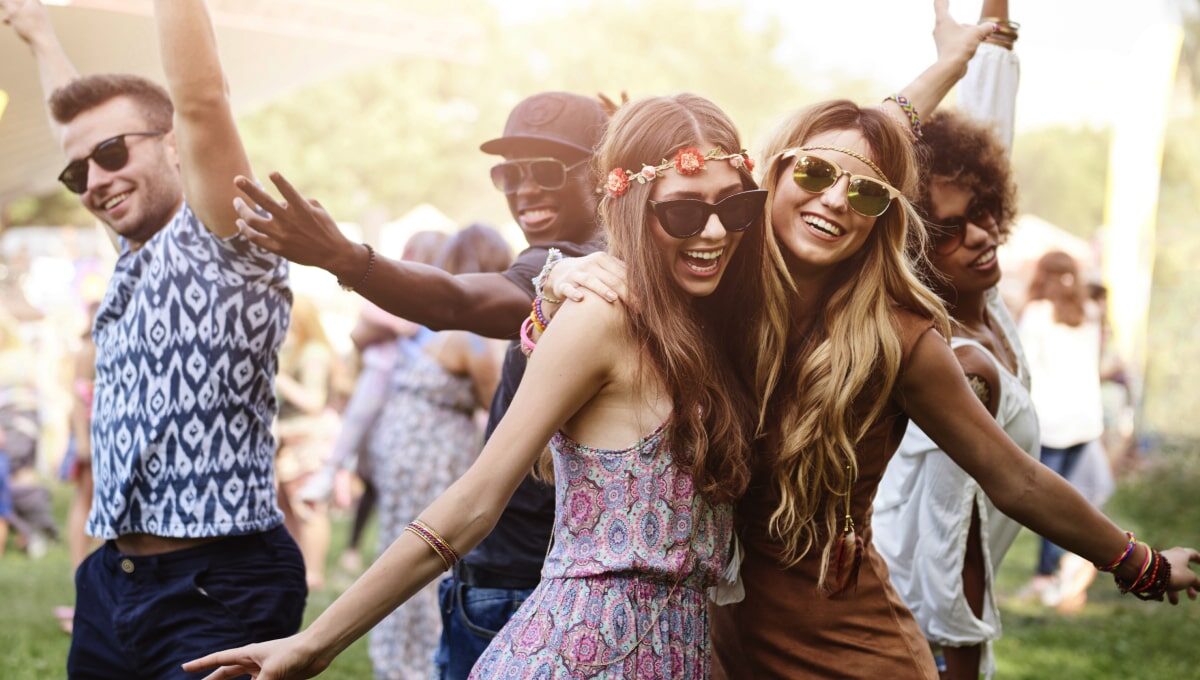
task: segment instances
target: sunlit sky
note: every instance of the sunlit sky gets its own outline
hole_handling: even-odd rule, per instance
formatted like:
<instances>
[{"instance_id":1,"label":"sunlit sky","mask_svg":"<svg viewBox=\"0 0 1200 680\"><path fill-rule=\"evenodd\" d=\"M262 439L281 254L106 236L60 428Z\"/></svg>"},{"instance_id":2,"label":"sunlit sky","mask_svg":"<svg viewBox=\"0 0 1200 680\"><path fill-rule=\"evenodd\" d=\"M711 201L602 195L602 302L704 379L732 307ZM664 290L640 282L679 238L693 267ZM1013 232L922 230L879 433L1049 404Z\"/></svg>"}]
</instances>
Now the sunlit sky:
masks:
<instances>
[{"instance_id":1,"label":"sunlit sky","mask_svg":"<svg viewBox=\"0 0 1200 680\"><path fill-rule=\"evenodd\" d=\"M1104 126L1112 122L1114 98L1121 98L1121 87L1141 76L1133 54L1147 42L1162 44L1163 27L1177 21L1177 9L1167 0L1011 0L1010 19L1022 24L1017 49L1022 65L1021 91L1018 98L1017 127L1022 130L1053 124ZM818 87L843 73L898 89L934 60L935 53L932 40L933 6L932 0L729 0L743 6L750 26L775 21L795 29L776 55L783 63L794 64L800 75ZM494 0L506 22L520 23L545 12L563 11L564 6L587 4L587 0ZM951 13L961 21L977 20L983 0L951 0Z\"/></svg>"}]
</instances>

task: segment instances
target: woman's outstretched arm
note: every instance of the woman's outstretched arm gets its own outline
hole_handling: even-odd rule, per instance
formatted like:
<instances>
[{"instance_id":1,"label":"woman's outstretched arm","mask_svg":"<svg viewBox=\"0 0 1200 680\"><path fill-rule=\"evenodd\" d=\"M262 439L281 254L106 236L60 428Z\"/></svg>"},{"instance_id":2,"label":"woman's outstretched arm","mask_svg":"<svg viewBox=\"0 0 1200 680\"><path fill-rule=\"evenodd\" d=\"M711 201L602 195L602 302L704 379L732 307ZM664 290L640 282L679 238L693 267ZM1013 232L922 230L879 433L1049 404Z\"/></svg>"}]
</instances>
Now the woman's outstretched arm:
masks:
<instances>
[{"instance_id":1,"label":"woman's outstretched arm","mask_svg":"<svg viewBox=\"0 0 1200 680\"><path fill-rule=\"evenodd\" d=\"M506 415L471 468L419 515L421 520L445 539L461 556L489 534L513 492L529 472L553 433L607 384L620 358L613 348L621 346L616 334L624 332L621 309L596 300L565 305L552 329L544 335ZM291 637L212 654L184 665L191 672L219 666L209 678L230 678L249 673L261 680L280 680L311 677L325 669L340 652L445 570L444 564L431 547L409 532L404 532L351 587L347 590L305 630Z\"/></svg>"}]
</instances>

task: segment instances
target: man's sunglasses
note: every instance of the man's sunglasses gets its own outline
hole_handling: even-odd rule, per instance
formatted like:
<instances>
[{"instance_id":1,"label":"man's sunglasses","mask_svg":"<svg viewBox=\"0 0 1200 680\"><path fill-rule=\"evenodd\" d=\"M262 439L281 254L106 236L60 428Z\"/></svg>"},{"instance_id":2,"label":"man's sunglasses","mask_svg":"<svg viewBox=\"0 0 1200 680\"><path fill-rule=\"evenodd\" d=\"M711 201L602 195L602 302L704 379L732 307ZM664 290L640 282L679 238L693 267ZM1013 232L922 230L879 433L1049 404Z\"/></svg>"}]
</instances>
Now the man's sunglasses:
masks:
<instances>
[{"instance_id":1,"label":"man's sunglasses","mask_svg":"<svg viewBox=\"0 0 1200 680\"><path fill-rule=\"evenodd\" d=\"M102 141L96 145L88 156L70 162L57 178L67 189L76 194L83 194L87 189L88 183L89 161L95 161L97 165L109 172L117 171L125 166L129 158L129 151L124 137L135 136L150 137L163 135L163 132L133 132L120 135Z\"/></svg>"},{"instance_id":2,"label":"man's sunglasses","mask_svg":"<svg viewBox=\"0 0 1200 680\"><path fill-rule=\"evenodd\" d=\"M959 249L964 244L968 224L973 224L994 233L998 234L999 226L986 209L978 206L971 206L965 215L946 219L938 223L927 220L926 222L932 250L937 254L943 256L950 255Z\"/></svg>"},{"instance_id":3,"label":"man's sunglasses","mask_svg":"<svg viewBox=\"0 0 1200 680\"><path fill-rule=\"evenodd\" d=\"M762 215L768 192L764 190L750 190L733 194L713 204L697 199L682 199L663 201L647 201L665 232L671 236L680 239L690 238L702 232L711 215L715 213L727 232L743 232L757 222Z\"/></svg>"},{"instance_id":4,"label":"man's sunglasses","mask_svg":"<svg viewBox=\"0 0 1200 680\"><path fill-rule=\"evenodd\" d=\"M812 193L822 193L835 185L844 174L850 176L847 198L850 208L861 215L868 217L878 217L888 209L893 199L902 195L899 190L880 180L865 176L852 174L831 161L814 155L798 155L793 173L793 179L800 188ZM782 157L786 158L798 152L789 152Z\"/></svg>"},{"instance_id":5,"label":"man's sunglasses","mask_svg":"<svg viewBox=\"0 0 1200 680\"><path fill-rule=\"evenodd\" d=\"M553 191L565 187L568 173L586 163L590 159L586 158L569 165L558 159L552 158L530 158L506 161L491 167L491 178L497 189L506 194L516 193L526 177L530 177L542 190Z\"/></svg>"}]
</instances>

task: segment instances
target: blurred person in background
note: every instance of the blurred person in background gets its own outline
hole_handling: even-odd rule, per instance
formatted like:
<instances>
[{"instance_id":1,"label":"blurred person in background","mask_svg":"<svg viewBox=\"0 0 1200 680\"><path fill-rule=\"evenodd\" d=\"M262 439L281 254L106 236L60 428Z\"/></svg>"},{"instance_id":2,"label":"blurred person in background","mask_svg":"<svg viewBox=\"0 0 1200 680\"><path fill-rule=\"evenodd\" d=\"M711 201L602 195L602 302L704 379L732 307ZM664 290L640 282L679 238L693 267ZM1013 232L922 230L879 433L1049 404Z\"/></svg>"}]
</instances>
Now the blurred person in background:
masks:
<instances>
[{"instance_id":1,"label":"blurred person in background","mask_svg":"<svg viewBox=\"0 0 1200 680\"><path fill-rule=\"evenodd\" d=\"M1100 378L1101 335L1100 310L1088 297L1085 282L1074 259L1065 252L1053 251L1045 254L1038 260L1020 321L1020 335L1030 366L1033 383L1031 392L1041 426L1042 462L1063 477L1070 480L1088 445L1100 439L1104 430ZM1051 605L1058 599L1053 590L1063 550L1043 537L1035 576L1030 585L1034 593L1046 595L1044 601Z\"/></svg>"},{"instance_id":2,"label":"blurred person in background","mask_svg":"<svg viewBox=\"0 0 1200 680\"><path fill-rule=\"evenodd\" d=\"M415 334L417 327L382 310L371 302L365 302L350 338L360 353L360 370L351 395L341 415L341 427L326 465L301 491L301 499L319 502L333 501L338 508L348 508L352 502L352 476L356 473L364 488L356 506L348 544L339 559L339 565L352 575L361 571L362 561L359 545L369 518L377 503L377 492L371 467L368 443L377 424L391 385L399 350L397 339ZM414 233L405 244L401 259L433 266L450 236L442 232L426 230Z\"/></svg>"},{"instance_id":3,"label":"blurred person in background","mask_svg":"<svg viewBox=\"0 0 1200 680\"><path fill-rule=\"evenodd\" d=\"M58 529L54 519L50 493L37 472L38 443L41 431L38 396L34 372L29 368L36 365L34 353L22 337L20 322L4 308L0 306L0 431L3 437L8 508L6 519L10 528L14 531L17 544L33 558L39 558L45 554L47 542L58 538Z\"/></svg>"},{"instance_id":4,"label":"blurred person in background","mask_svg":"<svg viewBox=\"0 0 1200 680\"><path fill-rule=\"evenodd\" d=\"M311 299L297 295L293 303L292 318L279 354L279 371L275 382L280 407L276 429L279 443L276 458L276 473L279 486L279 502L287 528L299 545L304 558L307 584L311 591L324 586L325 565L331 534L327 503L301 500L299 491L322 466L331 449L338 426L338 416L330 407L330 395L337 371L337 359L321 323L319 309Z\"/></svg>"},{"instance_id":5,"label":"blurred person in background","mask_svg":"<svg viewBox=\"0 0 1200 680\"><path fill-rule=\"evenodd\" d=\"M369 442L370 464L378 492L379 525L377 554L382 554L402 533L409 522L467 470L479 452L483 437L474 414L490 405L499 377L503 347L467 331L433 332L420 326L414 335L395 340L398 352L389 393ZM391 680L432 677L434 670L433 659L442 629L436 583L431 583L377 624L369 635L369 651L377 678ZM449 239L435 263L451 275L505 271L511 264L512 254L506 242L493 228L472 224Z\"/></svg>"},{"instance_id":6,"label":"blurred person in background","mask_svg":"<svg viewBox=\"0 0 1200 680\"><path fill-rule=\"evenodd\" d=\"M64 479L72 484L74 489L68 511L66 527L67 540L73 571L78 568L84 559L94 548L94 540L85 532L87 517L91 509L94 486L92 466L90 426L94 391L95 345L91 338L92 324L98 305L89 304L86 312L87 326L80 338L80 345L73 358L72 404L69 416L69 438L67 452L62 463ZM74 607L55 607L54 613L64 631L70 634L74 615Z\"/></svg>"},{"instance_id":7,"label":"blurred person in background","mask_svg":"<svg viewBox=\"0 0 1200 680\"><path fill-rule=\"evenodd\" d=\"M206 651L294 633L299 628L307 595L302 556L285 528L276 502L272 424L277 408L273 379L291 305L287 261L255 246L239 234L232 205L234 176L252 174L234 119L210 17L200 0L162 0L155 4L155 26L168 89L128 73L79 76L57 39L45 8L35 0L0 0L0 15L35 56L54 130L68 163L58 178L116 236L120 255L94 323L97 359L91 431L95 490L87 533L107 541L76 570L76 608L67 675L88 678L185 677L180 662Z\"/></svg>"}]
</instances>

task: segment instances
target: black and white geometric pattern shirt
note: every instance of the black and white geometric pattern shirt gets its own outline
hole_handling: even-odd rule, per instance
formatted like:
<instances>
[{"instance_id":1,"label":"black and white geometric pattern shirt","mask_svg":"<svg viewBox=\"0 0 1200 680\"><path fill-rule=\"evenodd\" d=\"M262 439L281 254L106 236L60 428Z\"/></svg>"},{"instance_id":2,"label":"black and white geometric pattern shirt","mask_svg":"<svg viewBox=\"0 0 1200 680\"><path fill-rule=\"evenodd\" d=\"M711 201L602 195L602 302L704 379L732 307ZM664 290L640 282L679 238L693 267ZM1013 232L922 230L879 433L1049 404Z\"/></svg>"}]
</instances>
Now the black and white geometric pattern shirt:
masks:
<instances>
[{"instance_id":1,"label":"black and white geometric pattern shirt","mask_svg":"<svg viewBox=\"0 0 1200 680\"><path fill-rule=\"evenodd\" d=\"M125 243L93 326L97 355L92 420L94 500L86 532L104 540L135 532L168 537L229 536L264 531L282 523L274 488L275 442L270 430L277 410L274 386L279 346L286 334L292 301L287 261L256 246L239 235L223 240L209 233L185 202L167 226L134 252Z\"/></svg>"}]
</instances>

